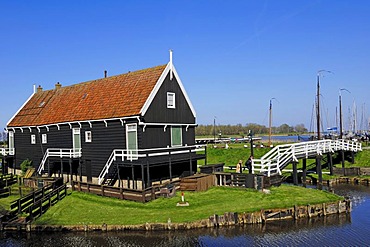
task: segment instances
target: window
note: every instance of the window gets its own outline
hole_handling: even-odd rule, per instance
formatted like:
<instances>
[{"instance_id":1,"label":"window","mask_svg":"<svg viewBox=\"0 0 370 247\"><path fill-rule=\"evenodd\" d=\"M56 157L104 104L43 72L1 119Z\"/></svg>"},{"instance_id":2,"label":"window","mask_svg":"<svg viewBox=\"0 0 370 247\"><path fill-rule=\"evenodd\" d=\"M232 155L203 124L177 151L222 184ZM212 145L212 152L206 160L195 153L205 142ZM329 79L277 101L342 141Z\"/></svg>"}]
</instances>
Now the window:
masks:
<instances>
[{"instance_id":1,"label":"window","mask_svg":"<svg viewBox=\"0 0 370 247\"><path fill-rule=\"evenodd\" d=\"M85 131L85 142L92 142L92 135L91 131Z\"/></svg>"},{"instance_id":2,"label":"window","mask_svg":"<svg viewBox=\"0 0 370 247\"><path fill-rule=\"evenodd\" d=\"M80 129L78 128L73 128L73 132L72 130L73 136L72 134L73 142L73 148L74 152L80 152L81 150L81 144Z\"/></svg>"},{"instance_id":3,"label":"window","mask_svg":"<svg viewBox=\"0 0 370 247\"><path fill-rule=\"evenodd\" d=\"M8 136L9 137L8 144L9 149L14 149L14 133L13 131L9 131Z\"/></svg>"},{"instance_id":4,"label":"window","mask_svg":"<svg viewBox=\"0 0 370 247\"><path fill-rule=\"evenodd\" d=\"M175 106L175 93L169 92L167 92L167 108L173 108L174 110Z\"/></svg>"},{"instance_id":5,"label":"window","mask_svg":"<svg viewBox=\"0 0 370 247\"><path fill-rule=\"evenodd\" d=\"M31 144L36 144L36 137L33 133L33 135L31 135Z\"/></svg>"},{"instance_id":6,"label":"window","mask_svg":"<svg viewBox=\"0 0 370 247\"><path fill-rule=\"evenodd\" d=\"M42 144L46 144L47 142L47 134L42 134Z\"/></svg>"},{"instance_id":7,"label":"window","mask_svg":"<svg viewBox=\"0 0 370 247\"><path fill-rule=\"evenodd\" d=\"M182 146L182 127L180 126L173 126L171 129L171 146Z\"/></svg>"},{"instance_id":8,"label":"window","mask_svg":"<svg viewBox=\"0 0 370 247\"><path fill-rule=\"evenodd\" d=\"M139 157L137 157L138 152L137 150L138 146L137 139L137 125L135 124L127 124L126 127L126 144L128 155L128 159L131 160L135 160Z\"/></svg>"}]
</instances>

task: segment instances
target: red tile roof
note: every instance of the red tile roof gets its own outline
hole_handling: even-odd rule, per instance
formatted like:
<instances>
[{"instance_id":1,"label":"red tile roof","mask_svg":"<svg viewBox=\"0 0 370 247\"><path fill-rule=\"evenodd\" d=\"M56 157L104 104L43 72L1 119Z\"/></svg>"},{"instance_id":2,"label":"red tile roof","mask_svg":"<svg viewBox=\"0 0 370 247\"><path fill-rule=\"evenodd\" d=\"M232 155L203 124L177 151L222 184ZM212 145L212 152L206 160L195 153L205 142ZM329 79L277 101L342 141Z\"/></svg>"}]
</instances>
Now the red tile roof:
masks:
<instances>
[{"instance_id":1,"label":"red tile roof","mask_svg":"<svg viewBox=\"0 0 370 247\"><path fill-rule=\"evenodd\" d=\"M11 121L7 127L39 126L43 125L67 122L104 119L125 117L139 115L142 108L167 65L165 65L155 67L110 77L95 80L51 90L37 92L33 96Z\"/></svg>"}]
</instances>

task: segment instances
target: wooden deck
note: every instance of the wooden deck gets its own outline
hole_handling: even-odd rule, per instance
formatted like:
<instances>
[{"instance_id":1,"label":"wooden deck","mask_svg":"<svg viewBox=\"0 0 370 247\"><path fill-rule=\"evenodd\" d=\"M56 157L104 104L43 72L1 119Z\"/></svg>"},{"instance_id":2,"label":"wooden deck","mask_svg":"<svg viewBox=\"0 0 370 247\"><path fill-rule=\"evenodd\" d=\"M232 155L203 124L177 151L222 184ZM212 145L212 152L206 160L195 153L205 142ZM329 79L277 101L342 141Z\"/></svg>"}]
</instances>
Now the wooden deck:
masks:
<instances>
[{"instance_id":1,"label":"wooden deck","mask_svg":"<svg viewBox=\"0 0 370 247\"><path fill-rule=\"evenodd\" d=\"M161 194L161 190L171 184L174 188L179 188L179 181L175 181L168 183L164 184L160 184L149 187L142 190L136 189L131 189L113 186L101 185L91 183L76 181L72 181L72 190L104 196L118 198L124 200L128 200L145 203L153 200L162 196Z\"/></svg>"}]
</instances>

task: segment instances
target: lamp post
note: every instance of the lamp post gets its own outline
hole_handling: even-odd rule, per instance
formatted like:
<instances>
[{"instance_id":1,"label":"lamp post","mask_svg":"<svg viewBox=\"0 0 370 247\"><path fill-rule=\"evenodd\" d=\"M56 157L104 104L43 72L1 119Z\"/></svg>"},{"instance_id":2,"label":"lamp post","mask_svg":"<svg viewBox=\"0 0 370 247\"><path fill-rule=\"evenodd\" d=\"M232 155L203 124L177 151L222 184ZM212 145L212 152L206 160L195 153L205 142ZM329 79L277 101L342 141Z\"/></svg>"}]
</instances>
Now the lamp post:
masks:
<instances>
[{"instance_id":1,"label":"lamp post","mask_svg":"<svg viewBox=\"0 0 370 247\"><path fill-rule=\"evenodd\" d=\"M251 151L251 156L254 157L253 142L253 133L250 129L248 135L250 139Z\"/></svg>"},{"instance_id":2,"label":"lamp post","mask_svg":"<svg viewBox=\"0 0 370 247\"><path fill-rule=\"evenodd\" d=\"M215 130L216 117L214 117L213 130L214 139L214 143L216 143L216 128Z\"/></svg>"},{"instance_id":3,"label":"lamp post","mask_svg":"<svg viewBox=\"0 0 370 247\"><path fill-rule=\"evenodd\" d=\"M319 70L317 74L317 107L317 113L316 111L317 119L317 140L319 140L321 139L320 126L320 77L323 72L332 73L331 71L325 70Z\"/></svg>"},{"instance_id":4,"label":"lamp post","mask_svg":"<svg viewBox=\"0 0 370 247\"><path fill-rule=\"evenodd\" d=\"M339 111L340 117L339 115L340 121L340 139L344 138L343 137L343 127L342 106L342 100L341 91L346 91L350 93L350 91L344 88L341 88L339 91Z\"/></svg>"},{"instance_id":5,"label":"lamp post","mask_svg":"<svg viewBox=\"0 0 370 247\"><path fill-rule=\"evenodd\" d=\"M272 126L272 100L275 99L276 101L276 98L272 98L270 99L269 114L269 144L268 144L270 148L271 146L271 142Z\"/></svg>"}]
</instances>

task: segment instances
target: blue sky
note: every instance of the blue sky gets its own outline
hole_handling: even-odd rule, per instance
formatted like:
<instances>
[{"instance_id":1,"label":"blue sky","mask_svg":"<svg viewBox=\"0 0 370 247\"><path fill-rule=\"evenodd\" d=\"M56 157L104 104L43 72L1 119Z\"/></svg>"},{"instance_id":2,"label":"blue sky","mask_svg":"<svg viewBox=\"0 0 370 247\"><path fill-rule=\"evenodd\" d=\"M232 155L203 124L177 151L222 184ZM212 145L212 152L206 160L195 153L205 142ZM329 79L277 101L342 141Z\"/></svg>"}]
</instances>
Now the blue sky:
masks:
<instances>
[{"instance_id":1,"label":"blue sky","mask_svg":"<svg viewBox=\"0 0 370 247\"><path fill-rule=\"evenodd\" d=\"M269 99L276 98L273 102L273 125L278 126L284 123L291 125L303 123L310 129L313 105L315 100L317 71L322 69L331 70L333 74L325 73L321 79L322 110L324 128L334 126L339 88L347 88L352 93L342 92L344 120L347 127L349 109L355 100L359 123L363 114L368 119L370 106L369 98L370 34L370 1L273 1L109 1L81 1L77 0L51 1L0 1L0 82L2 93L0 108L0 128L5 127L7 122L32 93L34 84L40 85L45 89L52 89L56 82L68 85L103 77L103 71L107 70L109 76L167 63L169 59L169 49L173 50L174 63L195 108L198 124L212 124L215 116L218 124L258 123L268 126Z\"/></svg>"}]
</instances>

